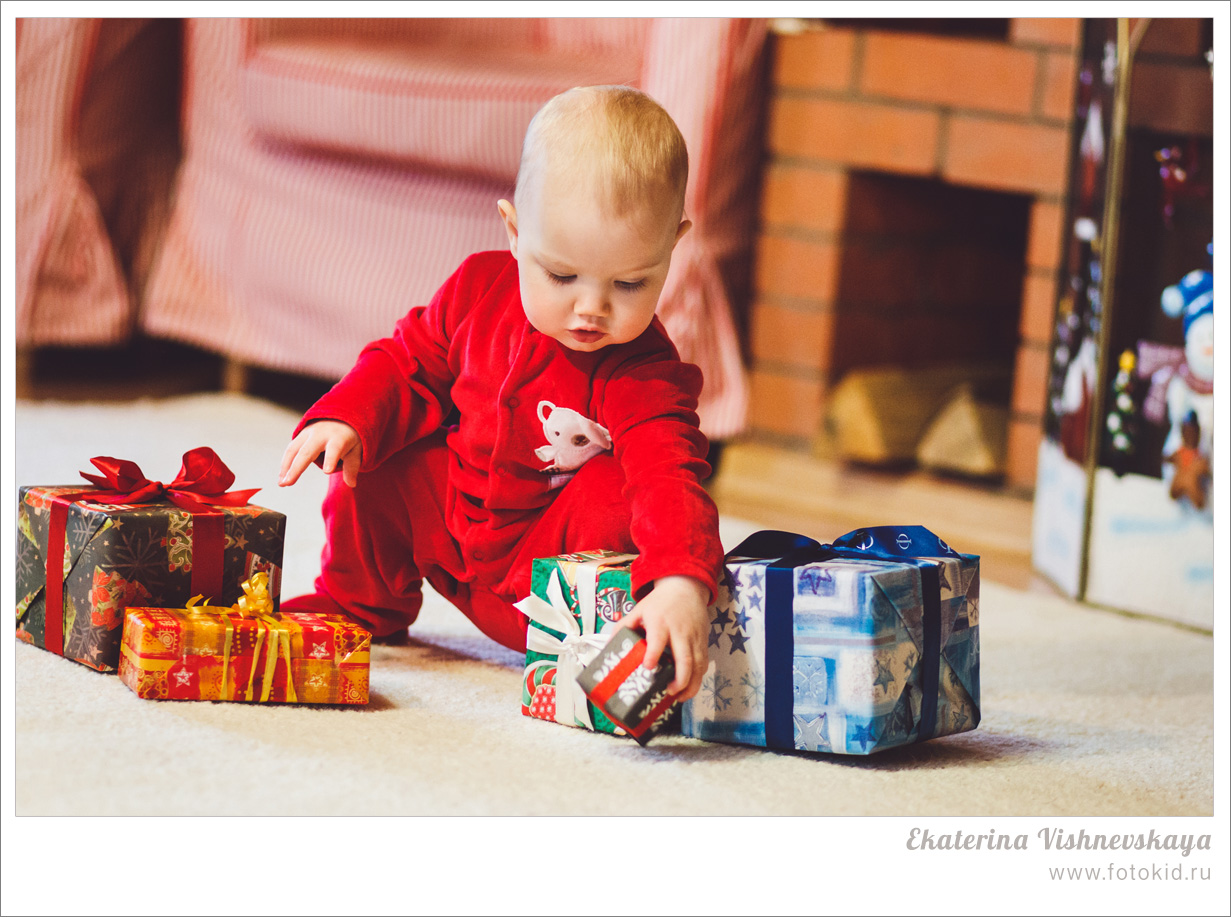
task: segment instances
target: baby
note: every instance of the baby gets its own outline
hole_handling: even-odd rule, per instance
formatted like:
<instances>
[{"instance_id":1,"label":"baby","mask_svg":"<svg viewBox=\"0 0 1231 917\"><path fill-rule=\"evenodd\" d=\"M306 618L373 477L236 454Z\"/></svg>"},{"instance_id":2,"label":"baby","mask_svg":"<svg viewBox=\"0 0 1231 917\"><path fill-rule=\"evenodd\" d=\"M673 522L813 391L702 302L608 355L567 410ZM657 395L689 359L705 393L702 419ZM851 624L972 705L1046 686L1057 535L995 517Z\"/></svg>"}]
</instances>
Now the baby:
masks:
<instances>
[{"instance_id":1,"label":"baby","mask_svg":"<svg viewBox=\"0 0 1231 917\"><path fill-rule=\"evenodd\" d=\"M510 648L524 651L527 621L511 604L529 594L532 559L600 547L638 554L631 571L635 608L628 621L646 631L648 668L669 644L678 670L670 689L680 701L696 694L705 670L708 615L722 559L716 509L700 483L710 470L695 410L702 380L698 368L682 362L655 314L676 244L691 227L682 214L688 165L684 140L668 114L645 94L623 86L573 89L552 99L533 119L525 139L513 202L497 201L510 249L468 257L425 307L412 308L389 337L366 346L353 369L306 413L283 457L279 484L291 486L314 460L332 477L323 508L327 537L315 593L282 602L282 610L343 612L366 625L377 638L397 638L418 615L424 578L490 637Z\"/></svg>"}]
</instances>

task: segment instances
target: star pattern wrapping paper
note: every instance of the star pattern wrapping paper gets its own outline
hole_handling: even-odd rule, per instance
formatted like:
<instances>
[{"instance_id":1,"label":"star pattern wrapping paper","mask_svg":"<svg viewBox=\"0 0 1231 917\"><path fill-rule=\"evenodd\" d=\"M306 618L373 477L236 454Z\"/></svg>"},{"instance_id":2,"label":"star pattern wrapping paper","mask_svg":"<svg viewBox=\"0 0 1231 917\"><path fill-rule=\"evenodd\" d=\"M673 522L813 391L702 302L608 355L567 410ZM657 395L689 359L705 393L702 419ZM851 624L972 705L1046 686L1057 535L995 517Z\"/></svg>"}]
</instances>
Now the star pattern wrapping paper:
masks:
<instances>
[{"instance_id":1,"label":"star pattern wrapping paper","mask_svg":"<svg viewBox=\"0 0 1231 917\"><path fill-rule=\"evenodd\" d=\"M922 705L923 589L920 568L899 562L837 558L794 568L793 577L791 685L790 714L797 750L863 755L918 741ZM699 695L684 704L682 732L704 740L766 746L766 572L771 560L728 560L716 603L711 608L707 669ZM939 563L940 597L939 689L934 737L975 729L979 721L979 559L972 554L927 559Z\"/></svg>"},{"instance_id":2,"label":"star pattern wrapping paper","mask_svg":"<svg viewBox=\"0 0 1231 917\"><path fill-rule=\"evenodd\" d=\"M184 607L192 597L193 515L166 500L140 505L103 505L75 502L68 509L63 569L63 655L99 671L114 671L119 663L121 633L125 609L131 606ZM16 637L41 648L46 648L46 593L51 504L57 495L90 490L81 486L23 486L19 493L16 576ZM275 602L283 557L285 515L249 503L239 507L216 507L224 517L222 595L209 597L215 605L231 605L242 593L242 583L256 571L268 571Z\"/></svg>"}]
</instances>

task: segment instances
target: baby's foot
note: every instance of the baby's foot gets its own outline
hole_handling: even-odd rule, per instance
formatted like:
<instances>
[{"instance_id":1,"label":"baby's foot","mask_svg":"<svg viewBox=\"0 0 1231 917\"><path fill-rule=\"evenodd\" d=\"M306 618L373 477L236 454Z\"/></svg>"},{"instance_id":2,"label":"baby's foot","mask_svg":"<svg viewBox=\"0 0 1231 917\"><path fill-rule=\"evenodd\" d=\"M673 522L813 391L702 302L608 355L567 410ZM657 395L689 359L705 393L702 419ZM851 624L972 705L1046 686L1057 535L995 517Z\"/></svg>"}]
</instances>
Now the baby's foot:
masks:
<instances>
[{"instance_id":1,"label":"baby's foot","mask_svg":"<svg viewBox=\"0 0 1231 917\"><path fill-rule=\"evenodd\" d=\"M381 634L375 633L373 624L350 613L327 594L319 593L311 593L284 600L280 603L280 610L285 612L341 615L355 622L373 634L371 643L375 645L408 645L409 639L406 626L396 627L391 631Z\"/></svg>"},{"instance_id":2,"label":"baby's foot","mask_svg":"<svg viewBox=\"0 0 1231 917\"><path fill-rule=\"evenodd\" d=\"M373 645L382 645L399 646L408 645L410 640L408 631L405 627L388 634L379 636L374 635L371 641Z\"/></svg>"}]
</instances>

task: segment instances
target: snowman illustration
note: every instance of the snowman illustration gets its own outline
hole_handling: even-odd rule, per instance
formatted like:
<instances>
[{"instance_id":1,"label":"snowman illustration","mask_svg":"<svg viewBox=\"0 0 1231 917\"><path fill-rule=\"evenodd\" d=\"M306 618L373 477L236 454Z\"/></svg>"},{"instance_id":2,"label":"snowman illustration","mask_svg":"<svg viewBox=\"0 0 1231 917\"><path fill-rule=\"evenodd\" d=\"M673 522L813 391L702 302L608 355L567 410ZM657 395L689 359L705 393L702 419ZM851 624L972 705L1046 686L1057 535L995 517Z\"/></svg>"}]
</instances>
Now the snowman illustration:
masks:
<instances>
[{"instance_id":1,"label":"snowman illustration","mask_svg":"<svg viewBox=\"0 0 1231 917\"><path fill-rule=\"evenodd\" d=\"M1168 434L1162 447L1163 479L1171 485L1177 472L1194 467L1208 467L1212 460L1214 404L1213 399L1214 356L1213 282L1211 271L1197 270L1189 273L1178 283L1166 288L1161 295L1161 307L1168 316L1182 318L1185 342L1182 349L1145 342L1139 343L1138 374L1152 381L1141 411L1148 420L1168 424ZM1205 504L1204 496L1195 497L1190 481L1183 486L1170 488L1175 499L1186 499L1198 509Z\"/></svg>"}]
</instances>

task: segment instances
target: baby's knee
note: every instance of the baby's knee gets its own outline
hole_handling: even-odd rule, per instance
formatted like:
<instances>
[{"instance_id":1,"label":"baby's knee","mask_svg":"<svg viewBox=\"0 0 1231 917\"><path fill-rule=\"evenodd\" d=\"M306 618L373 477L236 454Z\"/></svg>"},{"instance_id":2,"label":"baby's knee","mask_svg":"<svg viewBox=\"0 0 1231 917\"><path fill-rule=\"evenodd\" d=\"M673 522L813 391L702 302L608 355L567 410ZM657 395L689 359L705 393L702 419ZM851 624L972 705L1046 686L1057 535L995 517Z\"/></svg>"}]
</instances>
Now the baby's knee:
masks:
<instances>
[{"instance_id":1,"label":"baby's knee","mask_svg":"<svg viewBox=\"0 0 1231 917\"><path fill-rule=\"evenodd\" d=\"M625 475L619 462L609 452L592 457L582 466L567 486L571 491L570 496L574 499L606 506L615 505L622 505L626 502L623 493L625 482Z\"/></svg>"},{"instance_id":2,"label":"baby's knee","mask_svg":"<svg viewBox=\"0 0 1231 917\"><path fill-rule=\"evenodd\" d=\"M628 551L632 549L631 531L631 508L624 494L625 477L619 462L611 455L601 455L589 460L566 487L572 492L568 494L565 528L570 544L568 550L603 548Z\"/></svg>"}]
</instances>

